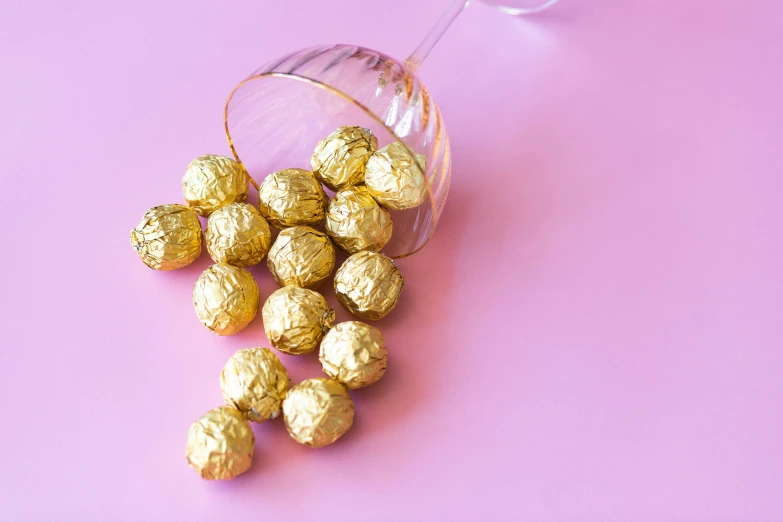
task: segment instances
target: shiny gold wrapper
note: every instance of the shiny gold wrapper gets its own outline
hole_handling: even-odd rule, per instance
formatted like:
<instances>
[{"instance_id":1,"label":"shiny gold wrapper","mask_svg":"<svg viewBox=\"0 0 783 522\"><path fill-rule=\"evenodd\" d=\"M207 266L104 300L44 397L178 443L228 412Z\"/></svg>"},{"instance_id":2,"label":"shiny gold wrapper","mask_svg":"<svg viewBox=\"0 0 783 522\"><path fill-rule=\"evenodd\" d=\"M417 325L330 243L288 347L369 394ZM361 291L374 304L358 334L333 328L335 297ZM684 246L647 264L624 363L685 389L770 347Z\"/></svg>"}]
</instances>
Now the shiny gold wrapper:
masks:
<instances>
[{"instance_id":1,"label":"shiny gold wrapper","mask_svg":"<svg viewBox=\"0 0 783 522\"><path fill-rule=\"evenodd\" d=\"M246 201L248 193L248 178L243 166L231 158L217 155L205 155L197 158L190 163L182 180L184 197L189 206L195 210L199 215L208 216L217 209L230 203Z\"/></svg>"},{"instance_id":2,"label":"shiny gold wrapper","mask_svg":"<svg viewBox=\"0 0 783 522\"><path fill-rule=\"evenodd\" d=\"M335 314L322 295L315 291L293 286L286 286L271 294L264 305L262 311L262 316L266 334L273 347L287 354L296 355L312 352L316 348L323 337L325 332L333 326Z\"/></svg>"},{"instance_id":3,"label":"shiny gold wrapper","mask_svg":"<svg viewBox=\"0 0 783 522\"><path fill-rule=\"evenodd\" d=\"M237 351L226 363L221 373L220 382L223 399L228 406L236 409L243 413L248 420L255 422L262 422L268 419L273 419L279 416L282 402L289 387L289 379L286 369L272 350L265 348L250 348Z\"/></svg>"},{"instance_id":4,"label":"shiny gold wrapper","mask_svg":"<svg viewBox=\"0 0 783 522\"><path fill-rule=\"evenodd\" d=\"M158 270L173 270L189 265L200 256L202 245L202 235L201 224L195 212L187 207L177 204L170 204L155 207L147 211L141 221L130 233L130 243L144 263L151 268Z\"/></svg>"},{"instance_id":5,"label":"shiny gold wrapper","mask_svg":"<svg viewBox=\"0 0 783 522\"><path fill-rule=\"evenodd\" d=\"M282 230L269 251L267 264L275 280L282 286L293 285L312 289L317 287L332 273L335 263L335 250L328 235L306 226L297 226Z\"/></svg>"},{"instance_id":6,"label":"shiny gold wrapper","mask_svg":"<svg viewBox=\"0 0 783 522\"><path fill-rule=\"evenodd\" d=\"M384 339L379 329L373 326L357 321L347 321L336 325L327 333L320 345L319 357L324 373L329 377L341 383L348 389L355 389L370 385L378 381L386 371L387 365L387 351Z\"/></svg>"},{"instance_id":7,"label":"shiny gold wrapper","mask_svg":"<svg viewBox=\"0 0 783 522\"><path fill-rule=\"evenodd\" d=\"M258 287L250 272L244 269L224 264L215 264L206 269L200 276L196 282L193 293L193 302L196 313L199 319L206 328L219 335L232 335L242 330L252 321L258 310L260 297Z\"/></svg>"},{"instance_id":8,"label":"shiny gold wrapper","mask_svg":"<svg viewBox=\"0 0 783 522\"><path fill-rule=\"evenodd\" d=\"M374 251L379 251L387 244L391 237L393 224L389 212L378 204L372 196L366 186L351 186L338 191L329 203L326 224L326 231L338 246L350 254L365 250Z\"/></svg>"},{"instance_id":9,"label":"shiny gold wrapper","mask_svg":"<svg viewBox=\"0 0 783 522\"><path fill-rule=\"evenodd\" d=\"M417 207L423 203L427 195L427 189L424 175L417 159L421 159L419 154L416 158L412 157L407 148L399 142L393 142L374 153L368 162L366 169L365 182L371 193L376 200L387 208L395 210L402 210Z\"/></svg>"},{"instance_id":10,"label":"shiny gold wrapper","mask_svg":"<svg viewBox=\"0 0 783 522\"><path fill-rule=\"evenodd\" d=\"M301 169L292 168L282 170L269 175L262 183L259 188L259 208L263 216L275 227L282 228L299 225L305 225L314 226L320 224L324 218L326 205L328 199L321 185L312 172Z\"/></svg>"},{"instance_id":11,"label":"shiny gold wrapper","mask_svg":"<svg viewBox=\"0 0 783 522\"><path fill-rule=\"evenodd\" d=\"M254 206L244 203L232 203L221 208L212 213L208 220L205 235L205 241L209 254L216 263L225 263L239 267L248 267L259 263L266 255L271 245L271 231L266 221Z\"/></svg>"},{"instance_id":12,"label":"shiny gold wrapper","mask_svg":"<svg viewBox=\"0 0 783 522\"><path fill-rule=\"evenodd\" d=\"M333 380L315 378L306 380L291 388L283 402L283 411L286 427L291 437L298 442L315 448L319 448L333 443L349 430L352 425L354 416L354 404L346 390L341 384Z\"/></svg>"},{"instance_id":13,"label":"shiny gold wrapper","mask_svg":"<svg viewBox=\"0 0 783 522\"><path fill-rule=\"evenodd\" d=\"M366 165L372 154L377 148L377 139L370 130L355 126L353 127L340 127L317 144L311 160L311 166L316 177L328 187L333 190L338 190L344 187L361 183L364 178Z\"/></svg>"},{"instance_id":14,"label":"shiny gold wrapper","mask_svg":"<svg viewBox=\"0 0 783 522\"><path fill-rule=\"evenodd\" d=\"M189 465L200 474L202 478L210 480L229 480L241 474L250 468L253 459L255 438L249 423L240 411L223 406L211 410L191 425L188 433L186 456Z\"/></svg>"},{"instance_id":15,"label":"shiny gold wrapper","mask_svg":"<svg viewBox=\"0 0 783 522\"><path fill-rule=\"evenodd\" d=\"M377 320L386 316L396 305L403 287L403 276L390 258L381 254L367 251L354 254L347 259L335 274L334 284L336 295L340 303L353 314L361 318L371 320Z\"/></svg>"}]
</instances>

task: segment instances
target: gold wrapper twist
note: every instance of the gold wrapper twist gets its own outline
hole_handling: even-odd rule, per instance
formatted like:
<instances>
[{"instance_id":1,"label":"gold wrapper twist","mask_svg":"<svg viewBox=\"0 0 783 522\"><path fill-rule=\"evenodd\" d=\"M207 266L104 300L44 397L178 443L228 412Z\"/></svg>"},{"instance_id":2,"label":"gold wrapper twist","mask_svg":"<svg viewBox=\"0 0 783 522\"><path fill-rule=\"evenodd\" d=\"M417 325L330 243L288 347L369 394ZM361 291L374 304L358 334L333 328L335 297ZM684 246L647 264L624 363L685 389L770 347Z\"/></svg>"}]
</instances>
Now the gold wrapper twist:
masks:
<instances>
[{"instance_id":1,"label":"gold wrapper twist","mask_svg":"<svg viewBox=\"0 0 783 522\"><path fill-rule=\"evenodd\" d=\"M333 443L349 430L352 425L354 417L354 404L346 390L341 384L333 380L325 379L308 379L291 388L283 402L283 411L286 427L291 437L298 442L315 448L319 448Z\"/></svg>"},{"instance_id":2,"label":"gold wrapper twist","mask_svg":"<svg viewBox=\"0 0 783 522\"><path fill-rule=\"evenodd\" d=\"M272 350L265 348L250 348L237 351L226 363L221 373L220 384L224 402L230 407L234 408L243 413L248 420L255 422L262 422L268 419L273 419L279 416L282 402L289 387L289 379L286 369Z\"/></svg>"},{"instance_id":3,"label":"gold wrapper twist","mask_svg":"<svg viewBox=\"0 0 783 522\"><path fill-rule=\"evenodd\" d=\"M211 214L208 220L205 235L205 241L209 254L216 263L224 263L243 268L258 264L266 255L271 245L271 231L266 221L254 206L244 203L232 203L220 208Z\"/></svg>"},{"instance_id":4,"label":"gold wrapper twist","mask_svg":"<svg viewBox=\"0 0 783 522\"><path fill-rule=\"evenodd\" d=\"M148 267L158 270L173 270L189 265L200 256L202 245L202 235L201 224L195 212L189 208L178 204L170 204L155 207L147 211L141 221L130 233L130 243L141 259Z\"/></svg>"},{"instance_id":5,"label":"gold wrapper twist","mask_svg":"<svg viewBox=\"0 0 783 522\"><path fill-rule=\"evenodd\" d=\"M261 184L259 190L259 208L262 215L275 227L282 228L299 225L316 226L324 220L327 197L321 185L312 172L301 169L292 168L278 171L268 176Z\"/></svg>"},{"instance_id":6,"label":"gold wrapper twist","mask_svg":"<svg viewBox=\"0 0 783 522\"><path fill-rule=\"evenodd\" d=\"M339 302L353 314L363 319L376 320L383 318L396 306L404 283L403 276L390 258L381 254L367 251L354 254L348 258L338 270L335 276L334 283L335 291Z\"/></svg>"},{"instance_id":7,"label":"gold wrapper twist","mask_svg":"<svg viewBox=\"0 0 783 522\"><path fill-rule=\"evenodd\" d=\"M197 158L190 163L182 180L184 197L189 206L195 210L199 215L208 216L217 209L230 203L245 202L248 194L248 176L244 168L241 164L230 158L218 155L205 155Z\"/></svg>"},{"instance_id":8,"label":"gold wrapper twist","mask_svg":"<svg viewBox=\"0 0 783 522\"><path fill-rule=\"evenodd\" d=\"M269 252L267 264L275 280L282 286L293 285L312 289L317 287L332 273L335 263L335 250L328 235L306 226L296 226L281 230Z\"/></svg>"},{"instance_id":9,"label":"gold wrapper twist","mask_svg":"<svg viewBox=\"0 0 783 522\"><path fill-rule=\"evenodd\" d=\"M186 450L186 457L189 465L200 474L202 478L210 480L229 480L250 469L254 452L255 437L248 422L239 411L222 406L208 412L191 425L188 434Z\"/></svg>"},{"instance_id":10,"label":"gold wrapper twist","mask_svg":"<svg viewBox=\"0 0 783 522\"><path fill-rule=\"evenodd\" d=\"M262 316L266 334L273 347L287 354L296 355L310 353L316 348L326 332L334 325L335 314L322 295L315 291L293 286L288 286L277 290L269 296L262 309Z\"/></svg>"},{"instance_id":11,"label":"gold wrapper twist","mask_svg":"<svg viewBox=\"0 0 783 522\"><path fill-rule=\"evenodd\" d=\"M372 154L377 148L377 139L370 130L355 126L353 127L340 127L318 143L311 160L311 165L315 176L328 187L333 190L338 190L344 187L361 183L364 178L366 165Z\"/></svg>"},{"instance_id":12,"label":"gold wrapper twist","mask_svg":"<svg viewBox=\"0 0 783 522\"><path fill-rule=\"evenodd\" d=\"M351 186L338 191L329 203L326 221L326 231L339 247L350 254L365 250L379 252L390 241L393 225L389 212L378 204L372 196L366 186Z\"/></svg>"},{"instance_id":13,"label":"gold wrapper twist","mask_svg":"<svg viewBox=\"0 0 783 522\"><path fill-rule=\"evenodd\" d=\"M327 376L341 383L348 389L356 389L370 385L378 381L386 371L387 365L387 351L384 339L379 328L357 321L349 321L335 325L325 336L320 346L319 358L324 372Z\"/></svg>"},{"instance_id":14,"label":"gold wrapper twist","mask_svg":"<svg viewBox=\"0 0 783 522\"><path fill-rule=\"evenodd\" d=\"M244 269L224 264L215 264L206 269L200 276L196 282L193 293L194 308L199 319L206 328L219 335L232 335L242 330L250 323L257 313L260 299L258 287L250 272Z\"/></svg>"},{"instance_id":15,"label":"gold wrapper twist","mask_svg":"<svg viewBox=\"0 0 783 522\"><path fill-rule=\"evenodd\" d=\"M412 157L407 148L399 142L392 142L372 155L367 164L365 178L366 185L375 199L387 208L395 210L402 210L420 206L427 197L427 188L423 172L416 158ZM417 155L418 159L424 159L422 155Z\"/></svg>"}]
</instances>

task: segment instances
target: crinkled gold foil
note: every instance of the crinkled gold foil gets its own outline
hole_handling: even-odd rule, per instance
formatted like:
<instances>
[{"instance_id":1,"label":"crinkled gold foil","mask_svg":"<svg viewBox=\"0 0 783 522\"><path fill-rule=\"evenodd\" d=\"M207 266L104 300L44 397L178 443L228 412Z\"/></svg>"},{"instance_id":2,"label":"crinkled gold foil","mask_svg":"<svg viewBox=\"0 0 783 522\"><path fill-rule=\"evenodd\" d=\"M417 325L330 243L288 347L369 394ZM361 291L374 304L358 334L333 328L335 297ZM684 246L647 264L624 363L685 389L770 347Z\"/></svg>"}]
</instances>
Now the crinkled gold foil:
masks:
<instances>
[{"instance_id":1,"label":"crinkled gold foil","mask_svg":"<svg viewBox=\"0 0 783 522\"><path fill-rule=\"evenodd\" d=\"M266 255L271 245L271 231L266 221L257 209L251 205L244 203L232 203L220 208L211 214L208 220L205 235L205 240L208 251L213 260L218 263L225 263L244 268L258 264Z\"/></svg>"},{"instance_id":2,"label":"crinkled gold foil","mask_svg":"<svg viewBox=\"0 0 783 522\"><path fill-rule=\"evenodd\" d=\"M244 269L225 264L215 264L206 269L200 276L196 282L193 293L193 302L196 313L199 319L206 328L219 335L232 335L242 330L252 321L258 310L260 297L258 287L251 273Z\"/></svg>"},{"instance_id":3,"label":"crinkled gold foil","mask_svg":"<svg viewBox=\"0 0 783 522\"><path fill-rule=\"evenodd\" d=\"M268 419L273 419L279 416L282 402L289 387L289 379L286 369L273 351L266 348L249 348L239 350L227 361L220 375L220 382L223 399L228 406L236 409L243 413L248 420L255 422L262 422Z\"/></svg>"},{"instance_id":4,"label":"crinkled gold foil","mask_svg":"<svg viewBox=\"0 0 783 522\"><path fill-rule=\"evenodd\" d=\"M306 380L291 388L283 402L283 411L286 427L291 437L298 442L315 448L319 448L333 443L349 430L352 425L354 416L354 404L346 390L341 384L333 380L315 378Z\"/></svg>"},{"instance_id":5,"label":"crinkled gold foil","mask_svg":"<svg viewBox=\"0 0 783 522\"><path fill-rule=\"evenodd\" d=\"M230 203L246 201L248 193L248 179L245 169L241 164L230 158L218 155L205 155L197 158L190 163L182 180L184 197L189 206L195 210L199 215L208 216L217 209Z\"/></svg>"},{"instance_id":6,"label":"crinkled gold foil","mask_svg":"<svg viewBox=\"0 0 783 522\"><path fill-rule=\"evenodd\" d=\"M403 276L390 258L381 254L366 251L354 254L348 258L338 270L335 276L334 283L335 291L339 302L352 313L361 318L371 320L377 320L386 316L396 305L403 287Z\"/></svg>"},{"instance_id":7,"label":"crinkled gold foil","mask_svg":"<svg viewBox=\"0 0 783 522\"><path fill-rule=\"evenodd\" d=\"M325 336L320 346L319 357L324 373L329 377L341 383L348 389L355 389L370 385L378 381L386 371L387 365L387 351L384 339L379 328L357 321L348 321L337 324Z\"/></svg>"},{"instance_id":8,"label":"crinkled gold foil","mask_svg":"<svg viewBox=\"0 0 783 522\"><path fill-rule=\"evenodd\" d=\"M293 286L286 286L271 294L262 308L262 316L266 334L273 347L287 354L296 355L312 352L316 348L323 337L325 332L333 326L335 314L322 295L315 291Z\"/></svg>"},{"instance_id":9,"label":"crinkled gold foil","mask_svg":"<svg viewBox=\"0 0 783 522\"><path fill-rule=\"evenodd\" d=\"M361 183L364 178L366 165L371 155L377 148L377 139L370 130L355 126L353 127L340 127L318 143L311 160L311 165L315 176L329 188L335 190Z\"/></svg>"},{"instance_id":10,"label":"crinkled gold foil","mask_svg":"<svg viewBox=\"0 0 783 522\"><path fill-rule=\"evenodd\" d=\"M222 406L208 412L192 424L189 430L186 449L186 457L189 465L200 474L202 478L210 480L229 480L241 474L250 468L253 458L255 437L249 424L240 411Z\"/></svg>"},{"instance_id":11,"label":"crinkled gold foil","mask_svg":"<svg viewBox=\"0 0 783 522\"><path fill-rule=\"evenodd\" d=\"M155 207L147 211L141 221L130 233L130 243L144 263L151 268L158 270L171 270L187 266L196 260L200 256L202 245L202 235L201 224L195 212L187 207L177 204L171 204Z\"/></svg>"},{"instance_id":12,"label":"crinkled gold foil","mask_svg":"<svg viewBox=\"0 0 783 522\"><path fill-rule=\"evenodd\" d=\"M364 185L347 187L337 192L329 203L326 221L326 231L338 246L348 253L352 254L362 250L379 251L387 244L391 237L393 225L389 212L378 204L370 193L368 188Z\"/></svg>"},{"instance_id":13,"label":"crinkled gold foil","mask_svg":"<svg viewBox=\"0 0 783 522\"><path fill-rule=\"evenodd\" d=\"M392 142L372 155L366 166L365 182L371 193L376 200L386 207L395 210L402 210L417 207L423 203L427 195L427 189L424 175L417 159L413 158L406 147L399 142Z\"/></svg>"},{"instance_id":14,"label":"crinkled gold foil","mask_svg":"<svg viewBox=\"0 0 783 522\"><path fill-rule=\"evenodd\" d=\"M332 273L335 263L335 249L327 235L307 226L296 226L282 230L269 251L267 264L275 280L282 286L293 285L312 289L317 287Z\"/></svg>"},{"instance_id":15,"label":"crinkled gold foil","mask_svg":"<svg viewBox=\"0 0 783 522\"><path fill-rule=\"evenodd\" d=\"M320 224L323 220L328 199L321 185L312 172L301 169L292 168L282 170L269 175L262 183L259 188L259 208L263 216L275 227L282 228L299 225L305 225L314 226Z\"/></svg>"}]
</instances>

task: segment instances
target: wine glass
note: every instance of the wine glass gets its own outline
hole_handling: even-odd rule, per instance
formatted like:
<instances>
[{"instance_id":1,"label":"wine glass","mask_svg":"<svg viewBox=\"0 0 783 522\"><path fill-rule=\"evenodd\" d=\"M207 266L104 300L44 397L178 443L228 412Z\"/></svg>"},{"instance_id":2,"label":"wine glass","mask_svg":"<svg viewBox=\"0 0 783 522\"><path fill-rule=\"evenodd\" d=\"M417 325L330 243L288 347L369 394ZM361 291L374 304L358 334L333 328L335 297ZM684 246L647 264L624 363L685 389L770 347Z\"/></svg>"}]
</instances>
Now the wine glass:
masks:
<instances>
[{"instance_id":1,"label":"wine glass","mask_svg":"<svg viewBox=\"0 0 783 522\"><path fill-rule=\"evenodd\" d=\"M338 44L313 47L293 52L264 65L235 87L228 97L224 110L225 130L233 155L246 166L256 190L258 186L256 181L277 170L296 167L310 170L310 159L317 142L340 126L359 126L370 129L378 138L379 148L396 141L404 145L417 160L425 175L428 197L420 207L404 210L392 210L393 235L383 252L393 258L406 257L420 250L432 235L446 200L451 172L449 140L439 108L427 89L415 73L436 43L467 4L468 0L454 0L410 57L402 62L380 52L357 46ZM558 0L484 0L511 14L525 14L547 8Z\"/></svg>"}]
</instances>

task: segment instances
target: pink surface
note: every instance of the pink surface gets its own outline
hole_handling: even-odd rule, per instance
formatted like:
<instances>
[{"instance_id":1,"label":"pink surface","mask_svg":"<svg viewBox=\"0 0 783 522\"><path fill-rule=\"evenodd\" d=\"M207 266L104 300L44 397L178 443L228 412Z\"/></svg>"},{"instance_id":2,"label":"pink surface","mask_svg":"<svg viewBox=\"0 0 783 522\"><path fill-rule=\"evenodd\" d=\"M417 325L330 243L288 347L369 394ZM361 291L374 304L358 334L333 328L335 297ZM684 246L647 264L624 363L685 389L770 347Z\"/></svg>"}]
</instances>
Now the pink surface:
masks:
<instances>
[{"instance_id":1,"label":"pink surface","mask_svg":"<svg viewBox=\"0 0 783 522\"><path fill-rule=\"evenodd\" d=\"M316 452L290 441L280 421L257 426L257 462L250 473L230 483L203 482L184 462L185 435L190 422L221 401L217 379L224 361L238 348L267 344L260 320L235 338L218 338L199 326L190 303L191 286L209 258L181 271L160 274L144 267L128 245L128 232L148 207L181 200L179 180L189 159L207 152L228 153L222 129L222 104L231 87L261 63L292 49L327 42L357 43L403 57L436 18L444 1L82 2L6 2L0 21L2 191L4 204L0 446L3 450L0 501L3 520L340 520L429 521L488 520L783 520L783 487L783 188L782 3L773 2L563 0L554 11L531 20L511 19L481 5L470 6L426 62L421 75L439 101L451 135L454 169L452 192L436 236L419 255L398 263L408 280L400 308L380 324L390 347L390 370L378 386L356 393L356 428L335 446ZM295 381L320 373L316 359L285 359ZM265 296L275 287L264 267L253 269Z\"/></svg>"}]
</instances>

